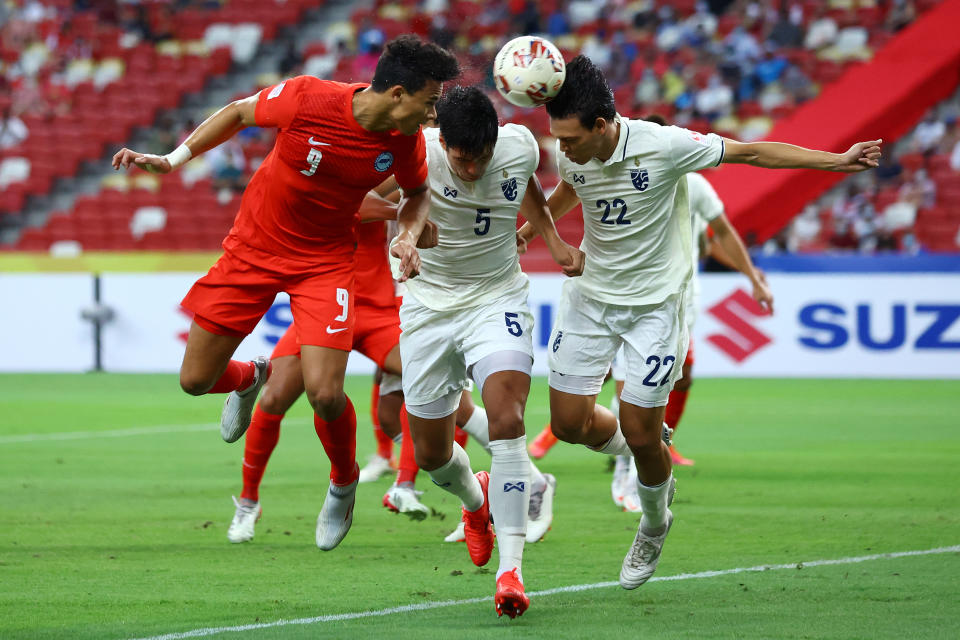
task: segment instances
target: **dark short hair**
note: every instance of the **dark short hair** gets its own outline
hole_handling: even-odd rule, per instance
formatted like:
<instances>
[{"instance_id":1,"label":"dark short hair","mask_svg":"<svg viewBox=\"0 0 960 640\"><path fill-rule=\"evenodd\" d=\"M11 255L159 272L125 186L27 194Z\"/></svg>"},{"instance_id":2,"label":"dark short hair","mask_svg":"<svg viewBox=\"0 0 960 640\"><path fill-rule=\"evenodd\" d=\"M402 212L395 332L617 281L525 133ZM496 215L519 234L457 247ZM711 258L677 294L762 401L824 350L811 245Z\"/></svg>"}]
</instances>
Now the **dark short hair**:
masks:
<instances>
[{"instance_id":1,"label":"dark short hair","mask_svg":"<svg viewBox=\"0 0 960 640\"><path fill-rule=\"evenodd\" d=\"M497 143L499 130L498 115L489 97L479 88L475 86L467 87L455 86L444 93L436 105L438 126L447 146L473 156L482 155Z\"/></svg>"},{"instance_id":2,"label":"dark short hair","mask_svg":"<svg viewBox=\"0 0 960 640\"><path fill-rule=\"evenodd\" d=\"M586 129L593 129L597 118L613 120L616 115L614 96L601 70L588 58L583 55L578 55L567 64L565 80L557 96L545 104L550 118L558 119L576 116Z\"/></svg>"},{"instance_id":3,"label":"dark short hair","mask_svg":"<svg viewBox=\"0 0 960 640\"><path fill-rule=\"evenodd\" d=\"M456 78L460 73L459 63L454 55L436 44L424 42L416 35L404 34L387 43L378 61L371 85L374 91L381 93L398 84L408 93L416 93L424 87L428 79L443 83Z\"/></svg>"},{"instance_id":4,"label":"dark short hair","mask_svg":"<svg viewBox=\"0 0 960 640\"><path fill-rule=\"evenodd\" d=\"M661 126L667 126L667 121L662 115L654 113L649 115L644 118L645 121L660 125Z\"/></svg>"}]
</instances>

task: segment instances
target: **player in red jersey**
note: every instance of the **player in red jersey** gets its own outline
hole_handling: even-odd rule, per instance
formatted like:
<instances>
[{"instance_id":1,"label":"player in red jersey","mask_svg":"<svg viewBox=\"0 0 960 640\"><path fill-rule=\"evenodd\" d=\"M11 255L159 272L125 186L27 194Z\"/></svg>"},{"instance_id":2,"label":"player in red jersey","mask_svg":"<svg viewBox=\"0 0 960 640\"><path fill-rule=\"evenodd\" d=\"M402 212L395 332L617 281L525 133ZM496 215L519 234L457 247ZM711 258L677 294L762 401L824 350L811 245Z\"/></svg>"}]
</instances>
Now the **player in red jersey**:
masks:
<instances>
[{"instance_id":1,"label":"player in red jersey","mask_svg":"<svg viewBox=\"0 0 960 640\"><path fill-rule=\"evenodd\" d=\"M392 173L405 193L397 213L399 232L390 249L401 264L400 280L415 276L420 265L416 245L429 210L425 143L419 126L435 115L434 106L442 92L442 83L459 75L459 66L453 54L406 34L386 44L370 85L336 83L302 75L225 106L199 126L178 149L165 156L144 154L125 148L114 154L114 168L134 166L157 173L169 172L249 126L279 127L276 145L247 185L235 223L223 244L225 254L192 288L181 304L195 314L179 376L182 388L189 394L230 393L221 430L226 441L238 439L247 425L259 390L269 374L265 357L248 364L230 359L243 338L250 333L280 291L288 292L298 330L304 386L315 415L315 428L331 461L331 482L316 532L325 549L335 547L351 527L358 469L355 460L356 414L343 389L344 373L354 331L354 261L358 216L365 195Z\"/></svg>"}]
</instances>

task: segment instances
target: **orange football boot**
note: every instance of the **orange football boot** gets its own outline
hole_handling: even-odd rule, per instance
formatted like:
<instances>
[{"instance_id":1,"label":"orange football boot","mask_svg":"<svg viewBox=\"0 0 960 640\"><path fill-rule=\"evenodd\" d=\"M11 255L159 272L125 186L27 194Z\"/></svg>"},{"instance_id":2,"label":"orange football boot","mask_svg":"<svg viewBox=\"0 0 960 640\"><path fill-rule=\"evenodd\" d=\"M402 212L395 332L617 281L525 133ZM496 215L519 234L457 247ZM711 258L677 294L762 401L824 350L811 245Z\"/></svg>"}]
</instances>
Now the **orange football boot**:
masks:
<instances>
[{"instance_id":1,"label":"orange football boot","mask_svg":"<svg viewBox=\"0 0 960 640\"><path fill-rule=\"evenodd\" d=\"M524 586L518 577L518 570L515 568L503 574L497 581L495 600L495 605L498 616L506 615L512 619L522 615L529 606L529 599L524 592Z\"/></svg>"},{"instance_id":2,"label":"orange football boot","mask_svg":"<svg viewBox=\"0 0 960 640\"><path fill-rule=\"evenodd\" d=\"M489 475L488 471L480 471L475 474L481 486L483 495L483 505L476 511L472 512L463 507L462 512L462 519L464 523L464 530L465 540L472 562L478 566L484 566L490 559L494 545L495 536L490 519L489 501L488 496Z\"/></svg>"},{"instance_id":3,"label":"orange football boot","mask_svg":"<svg viewBox=\"0 0 960 640\"><path fill-rule=\"evenodd\" d=\"M549 422L544 429L538 434L529 447L530 456L536 459L542 459L549 451L558 441L557 437L553 434Z\"/></svg>"}]
</instances>

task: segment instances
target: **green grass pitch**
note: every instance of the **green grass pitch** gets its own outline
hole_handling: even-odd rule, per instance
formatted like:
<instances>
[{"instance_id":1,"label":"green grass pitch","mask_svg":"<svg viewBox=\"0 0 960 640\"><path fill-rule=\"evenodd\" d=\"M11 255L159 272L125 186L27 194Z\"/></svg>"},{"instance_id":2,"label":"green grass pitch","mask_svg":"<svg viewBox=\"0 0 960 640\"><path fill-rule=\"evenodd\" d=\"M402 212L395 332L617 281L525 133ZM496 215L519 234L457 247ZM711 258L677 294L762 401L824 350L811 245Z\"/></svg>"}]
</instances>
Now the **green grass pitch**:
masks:
<instances>
[{"instance_id":1,"label":"green grass pitch","mask_svg":"<svg viewBox=\"0 0 960 640\"><path fill-rule=\"evenodd\" d=\"M852 562L851 558L960 546L960 383L954 381L698 380L676 442L697 466L677 469L676 521L654 581L630 593L613 585L638 520L613 508L605 457L560 442L539 467L558 476L555 522L544 541L525 549L524 575L528 593L581 584L592 588L534 596L529 611L518 620L497 619L492 602L496 557L480 571L470 563L464 545L441 542L458 518L458 504L421 474L418 485L438 515L417 524L379 506L389 479L360 487L353 529L340 547L325 554L314 547L314 523L326 488L328 467L303 400L289 414L261 490L264 514L252 543L231 546L224 535L233 512L230 494L239 494L242 445L221 442L215 425L223 397L190 398L179 391L175 376L91 375L0 375L0 638L134 638L484 598L435 608L217 633L216 638L672 638L956 638L960 632L960 557L957 551ZM360 459L374 450L368 414L369 380L350 377L347 390L358 407ZM547 420L547 383L536 379L526 418L532 437ZM762 565L790 565L789 569L707 575L701 574ZM489 458L472 443L468 448L475 469L488 468ZM820 560L844 560L838 564L806 564Z\"/></svg>"}]
</instances>

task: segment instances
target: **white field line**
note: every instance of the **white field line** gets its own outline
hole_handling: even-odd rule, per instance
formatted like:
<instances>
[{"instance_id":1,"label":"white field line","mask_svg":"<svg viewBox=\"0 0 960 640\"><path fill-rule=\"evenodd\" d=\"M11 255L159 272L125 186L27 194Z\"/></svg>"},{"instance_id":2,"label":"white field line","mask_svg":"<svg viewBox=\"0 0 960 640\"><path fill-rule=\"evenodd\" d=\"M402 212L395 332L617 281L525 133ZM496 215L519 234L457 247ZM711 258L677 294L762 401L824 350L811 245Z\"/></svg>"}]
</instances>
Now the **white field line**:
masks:
<instances>
[{"instance_id":1,"label":"white field line","mask_svg":"<svg viewBox=\"0 0 960 640\"><path fill-rule=\"evenodd\" d=\"M85 431L38 434L27 434L0 436L0 444L8 444L91 439L136 436L187 432L210 431L216 430L220 426L213 422L197 424L177 424L96 431ZM308 420L302 419L287 419L284 424L307 424Z\"/></svg>"},{"instance_id":2,"label":"white field line","mask_svg":"<svg viewBox=\"0 0 960 640\"><path fill-rule=\"evenodd\" d=\"M467 599L440 601L406 605L383 609L313 617L225 627L204 628L136 639L141 640L177 640L215 635L223 633L247 631L295 625L307 625L393 615L425 610L437 609L490 601L493 597L479 597ZM960 552L960 545L923 550L909 551L834 559L818 560L775 565L765 565L681 574L651 578L648 582L703 579L744 573L794 569L824 566L852 564L876 560ZM532 592L527 595L533 598L563 593L577 592L618 586L618 582L601 582L590 584L574 585Z\"/></svg>"}]
</instances>

